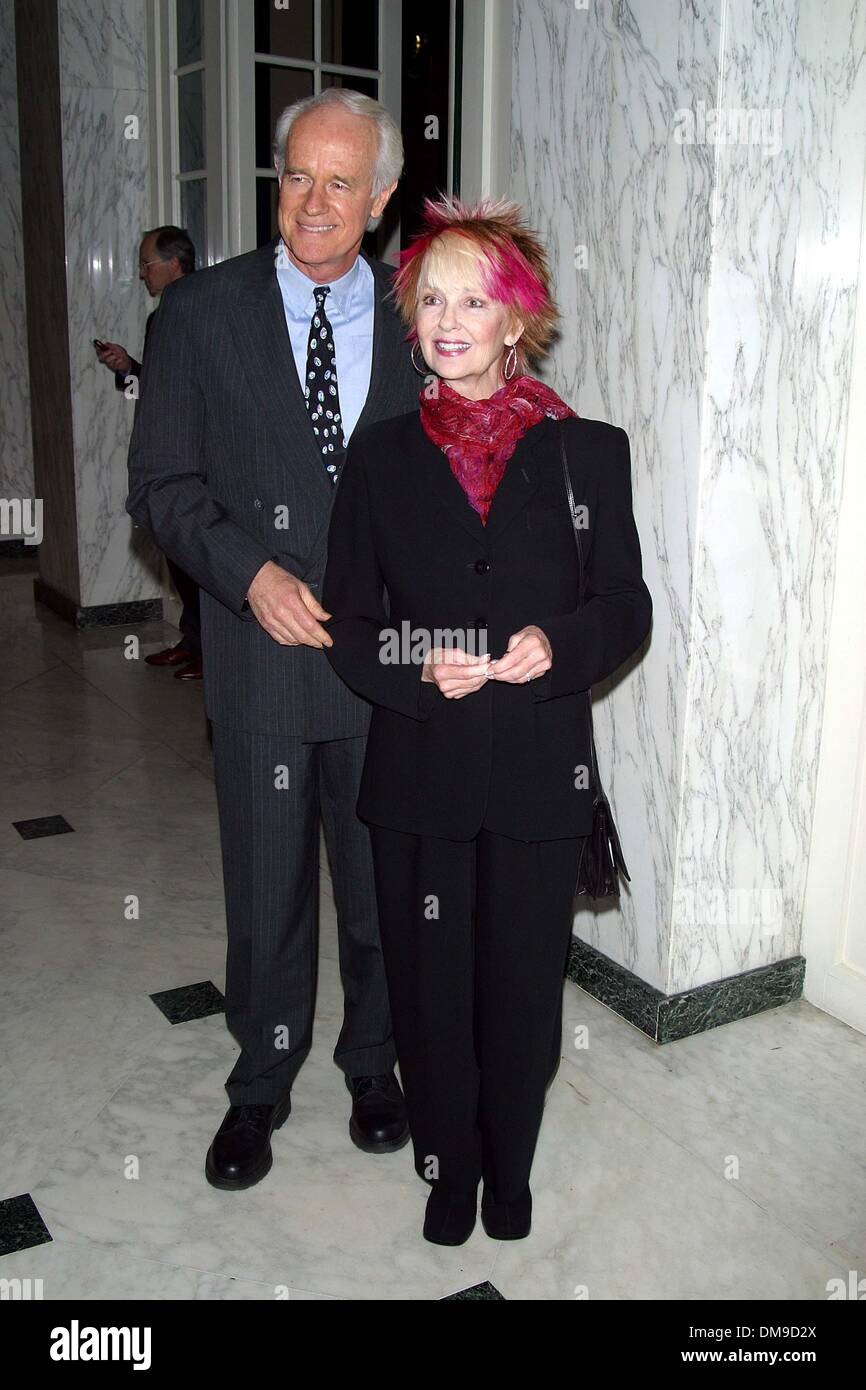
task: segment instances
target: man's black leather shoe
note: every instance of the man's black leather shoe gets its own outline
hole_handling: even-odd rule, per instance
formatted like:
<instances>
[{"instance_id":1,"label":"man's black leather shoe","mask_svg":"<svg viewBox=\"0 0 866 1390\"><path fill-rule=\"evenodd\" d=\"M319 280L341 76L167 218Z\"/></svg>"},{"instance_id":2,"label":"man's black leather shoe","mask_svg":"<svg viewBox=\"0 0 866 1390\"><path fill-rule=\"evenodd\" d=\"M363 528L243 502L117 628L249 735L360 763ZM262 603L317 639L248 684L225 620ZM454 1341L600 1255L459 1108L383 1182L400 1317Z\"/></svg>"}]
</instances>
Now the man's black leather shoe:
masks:
<instances>
[{"instance_id":1,"label":"man's black leather shoe","mask_svg":"<svg viewBox=\"0 0 866 1390\"><path fill-rule=\"evenodd\" d=\"M208 1151L205 1172L208 1182L215 1187L226 1190L239 1190L251 1187L267 1175L272 1165L271 1133L283 1125L290 1112L291 1102L288 1094L276 1105L258 1104L245 1104L230 1107Z\"/></svg>"},{"instance_id":2,"label":"man's black leather shoe","mask_svg":"<svg viewBox=\"0 0 866 1390\"><path fill-rule=\"evenodd\" d=\"M384 1153L399 1150L409 1141L410 1135L403 1094L393 1071L382 1075L358 1077L346 1077L346 1083L353 1096L353 1103L350 1124L350 1135L356 1146L368 1153Z\"/></svg>"}]
</instances>

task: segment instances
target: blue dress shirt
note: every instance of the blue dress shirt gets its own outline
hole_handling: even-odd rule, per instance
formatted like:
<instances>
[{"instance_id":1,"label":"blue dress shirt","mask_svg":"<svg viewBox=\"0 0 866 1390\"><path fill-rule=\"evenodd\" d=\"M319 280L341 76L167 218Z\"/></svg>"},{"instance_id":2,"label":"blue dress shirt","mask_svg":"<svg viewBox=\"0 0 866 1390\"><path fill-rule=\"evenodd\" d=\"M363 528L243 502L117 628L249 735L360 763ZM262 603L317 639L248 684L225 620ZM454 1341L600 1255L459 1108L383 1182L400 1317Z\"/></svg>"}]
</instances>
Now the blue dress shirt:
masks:
<instances>
[{"instance_id":1,"label":"blue dress shirt","mask_svg":"<svg viewBox=\"0 0 866 1390\"><path fill-rule=\"evenodd\" d=\"M347 445L366 401L371 375L374 317L374 278L368 263L359 255L350 270L330 284L330 293L325 300L325 311L332 326L337 368L337 379L344 438ZM276 271L301 392L305 384L309 330L315 307L314 282L292 263L281 240L277 250Z\"/></svg>"}]
</instances>

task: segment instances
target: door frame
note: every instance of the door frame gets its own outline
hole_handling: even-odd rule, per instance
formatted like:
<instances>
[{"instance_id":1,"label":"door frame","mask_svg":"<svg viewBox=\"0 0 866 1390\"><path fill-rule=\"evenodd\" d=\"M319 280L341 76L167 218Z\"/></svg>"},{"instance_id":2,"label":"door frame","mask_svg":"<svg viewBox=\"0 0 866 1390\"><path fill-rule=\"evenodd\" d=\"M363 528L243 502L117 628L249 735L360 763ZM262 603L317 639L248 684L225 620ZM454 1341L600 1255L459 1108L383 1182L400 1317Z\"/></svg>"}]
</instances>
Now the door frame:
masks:
<instances>
[{"instance_id":1,"label":"door frame","mask_svg":"<svg viewBox=\"0 0 866 1390\"><path fill-rule=\"evenodd\" d=\"M255 74L253 0L226 0L226 75L225 102L228 147L226 189L228 228L227 257L256 248L255 179L258 171L255 164L254 97ZM402 11L401 0L379 0L379 98L400 125L401 83ZM398 229L391 235L386 250L395 254L399 247ZM315 23L318 33L320 4L316 0ZM292 66L311 67L315 64L298 61Z\"/></svg>"},{"instance_id":2,"label":"door frame","mask_svg":"<svg viewBox=\"0 0 866 1390\"><path fill-rule=\"evenodd\" d=\"M471 203L483 197L509 197L511 190L511 105L513 38L513 0L468 0L462 7L462 70L460 124L460 196L463 201Z\"/></svg>"}]
</instances>

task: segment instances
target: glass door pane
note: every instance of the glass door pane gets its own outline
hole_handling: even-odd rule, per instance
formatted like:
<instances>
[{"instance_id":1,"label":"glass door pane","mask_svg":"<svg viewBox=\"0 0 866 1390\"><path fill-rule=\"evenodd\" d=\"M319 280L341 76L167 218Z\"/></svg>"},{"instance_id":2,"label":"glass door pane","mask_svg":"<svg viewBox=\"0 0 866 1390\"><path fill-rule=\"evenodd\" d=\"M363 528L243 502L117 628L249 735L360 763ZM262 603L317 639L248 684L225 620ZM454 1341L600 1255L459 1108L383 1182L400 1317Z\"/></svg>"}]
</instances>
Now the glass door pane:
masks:
<instances>
[{"instance_id":1,"label":"glass door pane","mask_svg":"<svg viewBox=\"0 0 866 1390\"><path fill-rule=\"evenodd\" d=\"M379 65L378 51L379 9L378 0L322 0L322 38L321 61L326 64L355 67L376 70Z\"/></svg>"},{"instance_id":2,"label":"glass door pane","mask_svg":"<svg viewBox=\"0 0 866 1390\"><path fill-rule=\"evenodd\" d=\"M288 8L276 9L272 0L255 0L254 20L255 26L254 46L257 53L263 53L284 57L312 61L314 57L314 9L313 0L292 0Z\"/></svg>"},{"instance_id":3,"label":"glass door pane","mask_svg":"<svg viewBox=\"0 0 866 1390\"><path fill-rule=\"evenodd\" d=\"M202 23L201 0L176 0L177 67L184 67L202 60Z\"/></svg>"},{"instance_id":4,"label":"glass door pane","mask_svg":"<svg viewBox=\"0 0 866 1390\"><path fill-rule=\"evenodd\" d=\"M355 90L372 98L378 100L379 88L378 79L358 76L333 73L323 70L321 74L321 88L337 87Z\"/></svg>"},{"instance_id":5,"label":"glass door pane","mask_svg":"<svg viewBox=\"0 0 866 1390\"><path fill-rule=\"evenodd\" d=\"M256 166L261 169L272 167L272 152L273 134L277 119L286 106L314 93L314 73L309 70L270 66L260 62L255 65L255 132Z\"/></svg>"},{"instance_id":6,"label":"glass door pane","mask_svg":"<svg viewBox=\"0 0 866 1390\"><path fill-rule=\"evenodd\" d=\"M401 240L403 247L418 228L424 197L434 198L448 188L450 30L449 5L430 5L424 0L403 0L401 121L405 152L405 171L395 198L399 198Z\"/></svg>"},{"instance_id":7,"label":"glass door pane","mask_svg":"<svg viewBox=\"0 0 866 1390\"><path fill-rule=\"evenodd\" d=\"M278 233L277 212L279 197L279 187L276 177L272 178L256 177L256 219L257 245L262 246L272 240Z\"/></svg>"},{"instance_id":8,"label":"glass door pane","mask_svg":"<svg viewBox=\"0 0 866 1390\"><path fill-rule=\"evenodd\" d=\"M196 268L201 268L208 261L206 179L194 179L183 181L180 186L181 224L187 231L196 249Z\"/></svg>"},{"instance_id":9,"label":"glass door pane","mask_svg":"<svg viewBox=\"0 0 866 1390\"><path fill-rule=\"evenodd\" d=\"M195 71L183 74L178 79L178 126L179 172L184 173L205 169L205 119L204 70L200 68Z\"/></svg>"}]
</instances>

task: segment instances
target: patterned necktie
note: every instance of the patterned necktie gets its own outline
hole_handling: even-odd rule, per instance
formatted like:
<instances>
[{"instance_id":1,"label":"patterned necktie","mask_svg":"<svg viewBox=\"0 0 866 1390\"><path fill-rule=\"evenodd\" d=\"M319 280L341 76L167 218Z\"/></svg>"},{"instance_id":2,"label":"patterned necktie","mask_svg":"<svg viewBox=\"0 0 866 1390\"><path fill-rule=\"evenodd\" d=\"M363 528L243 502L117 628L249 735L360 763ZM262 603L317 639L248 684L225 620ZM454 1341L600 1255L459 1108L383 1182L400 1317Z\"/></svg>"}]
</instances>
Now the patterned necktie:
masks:
<instances>
[{"instance_id":1,"label":"patterned necktie","mask_svg":"<svg viewBox=\"0 0 866 1390\"><path fill-rule=\"evenodd\" d=\"M325 311L325 299L330 292L330 286L315 286L314 291L316 303L309 331L305 395L306 403L316 440L321 450L326 469L333 483L337 482L344 444L337 380L336 362L333 331Z\"/></svg>"}]
</instances>

